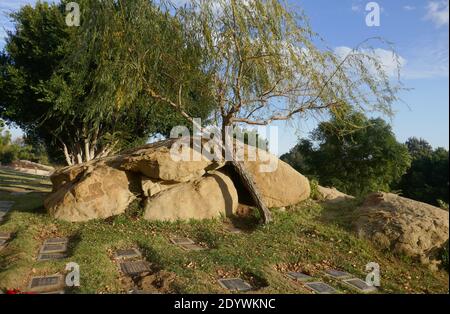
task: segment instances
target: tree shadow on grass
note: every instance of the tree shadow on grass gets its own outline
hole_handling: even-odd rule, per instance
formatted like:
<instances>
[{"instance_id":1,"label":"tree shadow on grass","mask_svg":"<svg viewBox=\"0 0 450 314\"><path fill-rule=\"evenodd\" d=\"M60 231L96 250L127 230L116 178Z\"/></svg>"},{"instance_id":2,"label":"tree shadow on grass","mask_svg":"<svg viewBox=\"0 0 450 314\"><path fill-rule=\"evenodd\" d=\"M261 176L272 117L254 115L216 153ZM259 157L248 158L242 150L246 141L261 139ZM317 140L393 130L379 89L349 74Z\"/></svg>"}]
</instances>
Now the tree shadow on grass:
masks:
<instances>
[{"instance_id":1,"label":"tree shadow on grass","mask_svg":"<svg viewBox=\"0 0 450 314\"><path fill-rule=\"evenodd\" d=\"M320 221L324 223L334 224L342 228L347 231L353 231L353 224L357 216L357 209L361 204L361 200L356 199L354 200L349 200L337 202L320 202L323 209L319 218Z\"/></svg>"},{"instance_id":2,"label":"tree shadow on grass","mask_svg":"<svg viewBox=\"0 0 450 314\"><path fill-rule=\"evenodd\" d=\"M76 249L78 247L82 240L81 232L78 231L73 234L68 236L68 241L67 252L66 250L67 257L69 257L73 256Z\"/></svg>"}]
</instances>

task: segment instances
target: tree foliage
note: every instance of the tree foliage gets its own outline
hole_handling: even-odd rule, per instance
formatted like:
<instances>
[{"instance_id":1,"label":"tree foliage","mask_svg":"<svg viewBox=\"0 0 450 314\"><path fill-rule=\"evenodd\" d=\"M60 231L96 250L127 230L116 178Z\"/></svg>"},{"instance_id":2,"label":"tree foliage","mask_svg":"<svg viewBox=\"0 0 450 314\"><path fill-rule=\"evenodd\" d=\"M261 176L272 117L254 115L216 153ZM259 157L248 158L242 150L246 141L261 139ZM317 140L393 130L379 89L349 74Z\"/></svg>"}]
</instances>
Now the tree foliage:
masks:
<instances>
[{"instance_id":1,"label":"tree foliage","mask_svg":"<svg viewBox=\"0 0 450 314\"><path fill-rule=\"evenodd\" d=\"M160 11L150 1L106 1L84 0L78 2L82 11L81 27L66 27L64 19L64 2L60 5L50 5L38 2L35 7L27 6L12 15L17 29L9 34L5 51L2 56L0 84L1 91L0 106L4 118L17 124L32 138L43 140L49 147L64 151L67 163L83 162L124 148L145 142L150 135L157 133L168 134L172 126L181 123L181 115L165 106L161 106L146 94L133 78L137 71L123 62L133 51L133 46L127 40L134 31L140 34L146 59L152 67L148 69L156 75L155 79L161 88L178 94L183 103L196 103L194 114L203 118L208 115L211 104L204 73L200 66L200 54L186 48L182 30L173 17ZM182 75L193 77L192 84L186 84L184 92L179 94L173 87L173 82L166 77L162 78L162 72L176 79ZM170 60L175 60L184 66L183 74L172 71ZM157 47L159 42L159 51L165 54L166 58L163 63L154 52Z\"/></svg>"},{"instance_id":2,"label":"tree foliage","mask_svg":"<svg viewBox=\"0 0 450 314\"><path fill-rule=\"evenodd\" d=\"M406 144L410 153L413 158L411 166L407 172L402 178L397 187L402 193L406 197L438 206L443 203L449 203L449 151L443 148L432 149L431 145L426 141L422 139L413 138L408 139Z\"/></svg>"},{"instance_id":3,"label":"tree foliage","mask_svg":"<svg viewBox=\"0 0 450 314\"><path fill-rule=\"evenodd\" d=\"M348 120L358 127L356 131L339 134L336 130L342 129L341 123L344 123L339 119L333 118L328 122L323 122L314 131L310 139L304 139L287 154L283 155L281 159L289 163L296 169L309 177L317 179L323 185L332 186L346 193L354 195L360 195L378 190L389 191L407 170L410 165L410 156L405 145L398 143L389 125L382 118L370 119L359 113L352 112L348 114Z\"/></svg>"},{"instance_id":4,"label":"tree foliage","mask_svg":"<svg viewBox=\"0 0 450 314\"><path fill-rule=\"evenodd\" d=\"M13 141L10 131L4 131L4 124L3 120L0 120L0 164L9 164L14 161L23 159L46 164L48 163L48 157L45 148L37 143L33 143L26 138L18 138Z\"/></svg>"},{"instance_id":5,"label":"tree foliage","mask_svg":"<svg viewBox=\"0 0 450 314\"><path fill-rule=\"evenodd\" d=\"M338 112L347 104L360 111L375 110L390 114L390 105L396 98L397 86L393 85L385 72L381 62L370 53L370 49L364 49L360 46L346 56L340 56L331 50L318 48L321 44L317 36L310 27L306 16L296 8L292 8L283 1L269 0L257 1L217 0L219 1L193 0L178 12L182 22L192 34L197 34L202 45L206 50L204 65L213 76L212 88L216 97L217 111L217 123L223 126L239 124L267 125L274 121L299 118L324 112ZM155 94L162 94L157 89Z\"/></svg>"}]
</instances>

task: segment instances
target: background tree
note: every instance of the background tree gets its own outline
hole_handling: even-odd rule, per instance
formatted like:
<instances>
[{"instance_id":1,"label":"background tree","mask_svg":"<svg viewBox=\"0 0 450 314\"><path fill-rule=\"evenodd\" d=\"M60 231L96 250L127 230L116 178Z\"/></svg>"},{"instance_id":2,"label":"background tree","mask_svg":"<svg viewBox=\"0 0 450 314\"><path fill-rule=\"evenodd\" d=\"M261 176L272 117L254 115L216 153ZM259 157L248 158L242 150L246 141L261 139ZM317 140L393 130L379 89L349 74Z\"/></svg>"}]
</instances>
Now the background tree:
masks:
<instances>
[{"instance_id":1,"label":"background tree","mask_svg":"<svg viewBox=\"0 0 450 314\"><path fill-rule=\"evenodd\" d=\"M406 197L438 206L442 205L440 201L448 204L449 200L449 151L443 148L432 149L431 145L426 141L422 139L418 139L413 137L406 142L408 149L413 159L411 166L401 180L397 187L402 193Z\"/></svg>"},{"instance_id":2,"label":"background tree","mask_svg":"<svg viewBox=\"0 0 450 314\"><path fill-rule=\"evenodd\" d=\"M343 104L348 104L358 110L379 110L385 113L390 113L390 105L396 98L397 87L391 84L382 64L367 47L359 50L362 46L343 57L330 50L318 48L317 38L308 25L306 17L279 1L271 0L253 1L220 0L216 1L192 0L183 8L172 7L170 1L160 1L159 9L167 15L174 14L178 22L177 27L182 30L182 36L172 36L169 27L155 37L150 36L143 30L155 27L156 20L142 17L153 15L152 10L143 4L142 0L132 2L117 0L117 4L122 12L119 19L113 19L104 3L98 4L102 9L86 20L94 24L84 23L85 43L98 39L94 25L104 20L108 36L101 37L107 47L119 42L121 47L126 47L126 53L120 55L111 71L117 79L112 93L118 97L125 94L129 103L137 97L136 90L144 90L149 96L163 104L171 107L192 124L194 116L193 107L182 97L191 92L188 87L193 81L199 84L199 77L189 73L185 60L190 60L195 56L200 56L199 64L210 80L201 84L208 88L214 96L214 124L222 130L222 137L226 126L240 124L267 125L274 121L283 120L329 112L338 112ZM248 186L259 208L263 208L263 204L247 172L243 169L237 169ZM174 55L166 53L174 47L186 47ZM241 168L239 163L233 162L236 168ZM167 80L171 82L170 86L164 85ZM264 216L268 216L268 212L264 210Z\"/></svg>"},{"instance_id":3,"label":"background tree","mask_svg":"<svg viewBox=\"0 0 450 314\"><path fill-rule=\"evenodd\" d=\"M26 6L12 16L16 24L16 30L9 33L5 50L1 57L0 95L0 108L2 116L20 126L31 140L45 143L50 153L60 157L62 151L67 164L79 163L107 155L123 148L144 143L151 135L157 133L168 134L172 126L181 123L180 115L166 107L159 106L128 78L134 75L133 69L127 68L127 77L116 77L118 67L123 68L122 58L133 48L124 45L120 38L127 36L127 29L109 28L109 23L121 23L125 20L132 20L146 38L146 49L152 49L153 42L158 40L159 33L165 32L168 43L170 38L183 37L174 18L158 11L147 1L142 1L140 8L147 13L136 17L153 20L152 24L140 25L133 15L125 13L132 4L128 2L121 5L113 0L104 2L86 0L78 2L82 10L82 22L86 25L85 29L74 27L70 28L65 25L65 0L59 5L50 5L38 2L35 7ZM179 97L185 102L196 102L195 115L203 118L208 115L209 93L198 92L202 89L208 91L199 78L195 86L186 86L186 92ZM185 73L196 78L203 75L195 53L189 53L190 58L182 61L187 62ZM176 60L179 51L185 51L182 40L174 42L170 49L166 46L165 54ZM173 84L168 79L159 81L161 87L169 89ZM152 71L165 72L164 65L157 68ZM96 39L86 40L86 31ZM121 84L131 84L126 91Z\"/></svg>"},{"instance_id":4,"label":"background tree","mask_svg":"<svg viewBox=\"0 0 450 314\"><path fill-rule=\"evenodd\" d=\"M0 164L9 164L14 161L23 159L46 164L48 162L48 158L44 147L40 146L30 142L23 138L18 138L12 141L11 133L8 131L4 131L4 124L3 120L0 120Z\"/></svg>"},{"instance_id":5,"label":"background tree","mask_svg":"<svg viewBox=\"0 0 450 314\"><path fill-rule=\"evenodd\" d=\"M343 192L355 195L361 195L378 190L389 191L407 170L410 165L410 157L405 145L398 143L389 125L382 119L369 119L360 113L349 113L348 121L361 127L351 132L340 134L335 131L343 128L341 120L334 118L327 122L322 122L312 134L311 140L303 140L287 154L280 158L289 163L299 171L311 178L315 178L323 185L335 187Z\"/></svg>"}]
</instances>

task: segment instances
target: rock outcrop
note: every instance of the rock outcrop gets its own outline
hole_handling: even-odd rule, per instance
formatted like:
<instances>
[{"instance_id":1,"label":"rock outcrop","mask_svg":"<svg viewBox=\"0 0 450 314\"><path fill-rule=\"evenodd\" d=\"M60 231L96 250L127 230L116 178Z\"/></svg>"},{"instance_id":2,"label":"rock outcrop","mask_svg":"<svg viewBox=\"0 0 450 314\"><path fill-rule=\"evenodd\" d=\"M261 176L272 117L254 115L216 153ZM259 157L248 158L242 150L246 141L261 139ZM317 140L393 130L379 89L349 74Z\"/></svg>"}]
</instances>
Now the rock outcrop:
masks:
<instances>
[{"instance_id":1,"label":"rock outcrop","mask_svg":"<svg viewBox=\"0 0 450 314\"><path fill-rule=\"evenodd\" d=\"M340 203L338 202L354 199L354 197L341 192L335 188L331 188L325 187L318 185L317 190L320 195L322 200L329 203Z\"/></svg>"},{"instance_id":2,"label":"rock outcrop","mask_svg":"<svg viewBox=\"0 0 450 314\"><path fill-rule=\"evenodd\" d=\"M375 193L368 196L361 208L357 209L358 217L355 222L355 228L359 235L367 238L386 248L398 253L420 258L423 263L427 263L431 260L435 260L435 256L444 244L449 239L449 212L436 207L392 194L388 193Z\"/></svg>"},{"instance_id":3,"label":"rock outcrop","mask_svg":"<svg viewBox=\"0 0 450 314\"><path fill-rule=\"evenodd\" d=\"M144 219L151 220L170 221L196 219L206 219L224 216L228 216L235 213L238 206L238 196L237 191L231 179L226 175L218 171L214 171L203 177L190 182L180 184L161 193L152 198L147 198L145 202L145 208Z\"/></svg>"},{"instance_id":4,"label":"rock outcrop","mask_svg":"<svg viewBox=\"0 0 450 314\"><path fill-rule=\"evenodd\" d=\"M100 218L105 218L123 213L135 197L130 188L130 177L126 172L104 165L100 165L92 169L89 169L79 173L76 180L70 181L63 184L45 200L44 204L50 215L56 218L72 222L77 222Z\"/></svg>"},{"instance_id":5,"label":"rock outcrop","mask_svg":"<svg viewBox=\"0 0 450 314\"><path fill-rule=\"evenodd\" d=\"M286 163L274 156L258 150L256 161L249 161L247 157L243 163L252 176L255 184L259 191L267 207L281 207L294 205L310 197L310 189L309 180ZM260 170L273 170L275 171L264 172Z\"/></svg>"},{"instance_id":6,"label":"rock outcrop","mask_svg":"<svg viewBox=\"0 0 450 314\"><path fill-rule=\"evenodd\" d=\"M235 213L238 206L240 194L247 191L237 191L237 186L241 187L238 177L229 175L223 168L227 164L211 161L201 156L200 160L180 160L179 152L172 152L171 147L173 140L168 140L127 151L119 155L61 169L55 172L51 177L53 192L44 203L51 216L69 221L83 221L99 218L103 218L123 213L133 199L138 196L144 199L145 209L144 219L153 220L179 220L212 218ZM296 204L308 198L310 193L310 187L307 179L288 165L272 155L259 150L254 159L248 157L248 147L245 146L245 157L243 161L262 197L268 207L282 207ZM192 157L195 152L192 148L188 148L188 152Z\"/></svg>"}]
</instances>

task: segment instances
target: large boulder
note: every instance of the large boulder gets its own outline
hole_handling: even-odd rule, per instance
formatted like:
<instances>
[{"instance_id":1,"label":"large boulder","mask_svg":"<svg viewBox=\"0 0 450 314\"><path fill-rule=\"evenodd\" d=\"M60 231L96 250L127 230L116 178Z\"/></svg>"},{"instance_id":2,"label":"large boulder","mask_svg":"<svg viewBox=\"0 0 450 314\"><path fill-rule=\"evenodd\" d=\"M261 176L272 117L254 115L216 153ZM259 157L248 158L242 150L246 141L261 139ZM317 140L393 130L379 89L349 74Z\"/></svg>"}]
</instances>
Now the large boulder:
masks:
<instances>
[{"instance_id":1,"label":"large boulder","mask_svg":"<svg viewBox=\"0 0 450 314\"><path fill-rule=\"evenodd\" d=\"M81 164L83 165L77 165L63 168L59 169L53 173L50 177L53 187L53 192L57 191L58 190L63 187L67 183L75 181L79 175L83 174L88 168L85 164Z\"/></svg>"},{"instance_id":2,"label":"large boulder","mask_svg":"<svg viewBox=\"0 0 450 314\"><path fill-rule=\"evenodd\" d=\"M309 198L311 192L310 187L309 180L286 163L282 161L275 156L258 149L256 159L254 161L245 154L244 164L246 168L252 176L256 187L257 187L267 207L282 207L294 205Z\"/></svg>"},{"instance_id":3,"label":"large boulder","mask_svg":"<svg viewBox=\"0 0 450 314\"><path fill-rule=\"evenodd\" d=\"M141 186L142 192L144 197L151 197L159 193L168 189L176 186L182 184L177 182L171 181L166 181L154 179L151 179L145 176L141 176Z\"/></svg>"},{"instance_id":4,"label":"large boulder","mask_svg":"<svg viewBox=\"0 0 450 314\"><path fill-rule=\"evenodd\" d=\"M53 192L44 203L51 216L70 221L84 221L97 218L103 218L123 213L131 201L138 195L145 199L145 218L151 220L204 219L235 212L242 195L249 196L236 173L224 173L226 163L212 161L202 156L198 159L180 160L181 152L172 150L173 139L147 145L123 152L119 155L95 160L82 164L57 170L51 177L53 185ZM242 160L252 177L257 188L268 207L282 207L296 204L308 198L310 194L310 187L307 179L288 165L272 155L260 150L256 151L255 159L250 158L252 149L246 145ZM198 152L188 147L188 153L192 156ZM233 168L228 164L227 168ZM238 197L237 188L240 192Z\"/></svg>"},{"instance_id":5,"label":"large boulder","mask_svg":"<svg viewBox=\"0 0 450 314\"><path fill-rule=\"evenodd\" d=\"M205 174L205 169L212 164L212 161L201 158L198 160L179 160L182 156L177 154L178 152L171 151L170 147L164 146L157 147L151 147L138 150L123 159L123 161L120 167L124 170L140 173L150 178L159 180L179 182L187 182L199 178ZM195 152L192 148L188 148L191 157Z\"/></svg>"},{"instance_id":6,"label":"large boulder","mask_svg":"<svg viewBox=\"0 0 450 314\"><path fill-rule=\"evenodd\" d=\"M436 253L440 250L449 237L449 212L436 207L392 194L388 193L375 193L368 196L361 208L357 210L358 216L354 224L359 235L367 238L386 248L390 249L398 253L414 257L419 257L423 263L427 263L435 258Z\"/></svg>"},{"instance_id":7,"label":"large boulder","mask_svg":"<svg viewBox=\"0 0 450 314\"><path fill-rule=\"evenodd\" d=\"M318 185L317 190L320 195L321 199L325 202L330 203L338 203L344 201L355 199L354 197L346 194L340 191L333 187L329 188L330 187L325 187Z\"/></svg>"},{"instance_id":8,"label":"large boulder","mask_svg":"<svg viewBox=\"0 0 450 314\"><path fill-rule=\"evenodd\" d=\"M196 219L206 219L219 217L222 215L227 216L235 212L238 206L238 194L231 179L226 175L218 171L214 171L203 177L190 182L180 184L159 193L145 201L145 208L144 219L151 220L170 221Z\"/></svg>"},{"instance_id":9,"label":"large boulder","mask_svg":"<svg viewBox=\"0 0 450 314\"><path fill-rule=\"evenodd\" d=\"M75 167L74 172L70 171L66 172L67 176L73 173L78 173L74 180L66 182L62 185L45 200L44 204L50 215L56 218L72 222L86 221L92 219L101 218L105 218L123 213L131 202L136 197L130 190L130 175L120 170L104 165L99 165L94 168L90 168L80 171L81 167Z\"/></svg>"}]
</instances>

